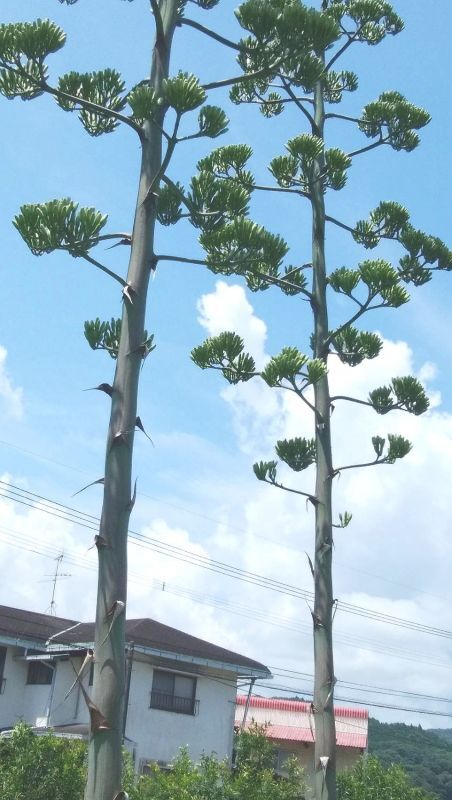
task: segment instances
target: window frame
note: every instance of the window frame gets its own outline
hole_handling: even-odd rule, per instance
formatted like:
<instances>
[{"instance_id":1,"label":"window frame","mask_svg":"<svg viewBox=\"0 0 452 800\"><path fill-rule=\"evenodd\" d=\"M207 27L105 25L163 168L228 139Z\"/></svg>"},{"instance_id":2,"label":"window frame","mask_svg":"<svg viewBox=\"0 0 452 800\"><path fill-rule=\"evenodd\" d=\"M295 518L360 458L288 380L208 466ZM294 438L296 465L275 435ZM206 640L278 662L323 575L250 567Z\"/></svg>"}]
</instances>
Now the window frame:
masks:
<instances>
[{"instance_id":1,"label":"window frame","mask_svg":"<svg viewBox=\"0 0 452 800\"><path fill-rule=\"evenodd\" d=\"M153 680L150 695L150 709L182 714L189 716L196 716L199 708L199 701L196 697L197 685L197 676L190 675L157 668L153 670ZM189 679L192 681L192 693L191 697L183 697L175 694L176 688L176 682L178 677ZM164 692L155 687L155 676L161 675L165 675L166 679L170 676L172 684L172 688L171 692Z\"/></svg>"},{"instance_id":2,"label":"window frame","mask_svg":"<svg viewBox=\"0 0 452 800\"><path fill-rule=\"evenodd\" d=\"M55 668L55 661L44 662L38 659L34 659L27 662L27 670L26 685L35 686L51 686Z\"/></svg>"}]
</instances>

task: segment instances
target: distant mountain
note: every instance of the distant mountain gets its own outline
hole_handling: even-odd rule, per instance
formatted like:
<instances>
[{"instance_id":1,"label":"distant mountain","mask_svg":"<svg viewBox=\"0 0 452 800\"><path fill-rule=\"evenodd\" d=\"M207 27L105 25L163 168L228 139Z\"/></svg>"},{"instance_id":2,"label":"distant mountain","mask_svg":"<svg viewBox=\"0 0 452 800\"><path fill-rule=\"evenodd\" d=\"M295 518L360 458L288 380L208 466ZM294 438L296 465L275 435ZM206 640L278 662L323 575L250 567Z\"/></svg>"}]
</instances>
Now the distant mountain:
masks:
<instances>
[{"instance_id":1,"label":"distant mountain","mask_svg":"<svg viewBox=\"0 0 452 800\"><path fill-rule=\"evenodd\" d=\"M444 739L451 743L452 743L452 728L444 729L438 728L440 729L429 729L430 732L434 733L439 737Z\"/></svg>"},{"instance_id":2,"label":"distant mountain","mask_svg":"<svg viewBox=\"0 0 452 800\"><path fill-rule=\"evenodd\" d=\"M383 723L371 718L369 722L369 752L373 755L377 756L384 765L388 766L392 763L397 763L404 767L411 779L414 786L423 788L442 800L452 800L452 729L423 730L421 726L411 726L400 723L391 724Z\"/></svg>"}]
</instances>

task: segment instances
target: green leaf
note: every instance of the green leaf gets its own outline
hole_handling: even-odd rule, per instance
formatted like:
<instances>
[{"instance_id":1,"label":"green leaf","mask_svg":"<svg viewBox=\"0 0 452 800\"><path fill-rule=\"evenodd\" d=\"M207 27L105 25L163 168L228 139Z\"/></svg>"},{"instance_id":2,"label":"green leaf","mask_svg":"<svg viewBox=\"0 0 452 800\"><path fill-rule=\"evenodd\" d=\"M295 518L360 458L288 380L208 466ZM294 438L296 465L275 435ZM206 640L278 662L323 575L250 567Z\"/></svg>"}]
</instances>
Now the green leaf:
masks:
<instances>
[{"instance_id":1,"label":"green leaf","mask_svg":"<svg viewBox=\"0 0 452 800\"><path fill-rule=\"evenodd\" d=\"M209 155L199 161L197 167L200 172L210 172L214 177L225 178L235 180L247 188L251 188L254 183L254 179L249 171L245 169L247 163L252 155L252 149L247 145L227 145L216 149Z\"/></svg>"},{"instance_id":2,"label":"green leaf","mask_svg":"<svg viewBox=\"0 0 452 800\"><path fill-rule=\"evenodd\" d=\"M382 415L387 413L395 408L402 409L417 416L427 411L429 404L429 400L421 383L414 376L406 376L402 377L394 378L389 386L382 386L369 393L369 401L377 412Z\"/></svg>"},{"instance_id":3,"label":"green leaf","mask_svg":"<svg viewBox=\"0 0 452 800\"><path fill-rule=\"evenodd\" d=\"M299 160L300 164L310 167L315 159L319 158L323 151L323 139L312 134L301 134L288 141L287 148L293 157Z\"/></svg>"},{"instance_id":4,"label":"green leaf","mask_svg":"<svg viewBox=\"0 0 452 800\"><path fill-rule=\"evenodd\" d=\"M50 54L56 52L64 46L66 39L66 35L62 29L50 20L39 18L35 21L4 24L0 25L0 62L14 66L17 61L22 61L24 56L27 60L41 62Z\"/></svg>"},{"instance_id":5,"label":"green leaf","mask_svg":"<svg viewBox=\"0 0 452 800\"><path fill-rule=\"evenodd\" d=\"M298 437L288 440L278 440L275 450L279 458L287 464L290 468L296 472L303 471L315 462L316 458L316 449L315 440Z\"/></svg>"},{"instance_id":6,"label":"green leaf","mask_svg":"<svg viewBox=\"0 0 452 800\"><path fill-rule=\"evenodd\" d=\"M343 14L348 16L355 23L356 29L353 33L355 40L367 43L369 45L375 45L379 43L388 35L396 35L402 31L404 26L402 19L395 13L392 7L389 3L382 0L351 0L340 5L344 7Z\"/></svg>"},{"instance_id":7,"label":"green leaf","mask_svg":"<svg viewBox=\"0 0 452 800\"><path fill-rule=\"evenodd\" d=\"M64 45L66 38L64 31L49 20L38 19L31 23L13 23L0 25L0 92L9 99L19 97L24 100L34 99L43 93L43 85L47 77L47 68L44 60L48 55L57 51Z\"/></svg>"},{"instance_id":8,"label":"green leaf","mask_svg":"<svg viewBox=\"0 0 452 800\"><path fill-rule=\"evenodd\" d=\"M217 336L209 338L200 345L192 350L191 357L194 363L202 369L213 368L221 371L228 382L234 384L247 381L255 375L255 361L248 353L244 353L244 343L242 338L233 332L223 332Z\"/></svg>"},{"instance_id":9,"label":"green leaf","mask_svg":"<svg viewBox=\"0 0 452 800\"><path fill-rule=\"evenodd\" d=\"M173 108L179 114L183 114L196 108L203 104L206 97L206 93L195 76L191 74L180 71L177 76L166 79L162 82L162 96L164 103Z\"/></svg>"},{"instance_id":10,"label":"green leaf","mask_svg":"<svg viewBox=\"0 0 452 800\"><path fill-rule=\"evenodd\" d=\"M242 217L248 213L249 199L249 191L237 181L217 179L211 172L201 171L198 175L193 177L188 195L188 200L190 208L190 220L193 225L201 229L206 237L219 228L223 229L227 223L232 224L237 218Z\"/></svg>"},{"instance_id":11,"label":"green leaf","mask_svg":"<svg viewBox=\"0 0 452 800\"><path fill-rule=\"evenodd\" d=\"M119 124L117 119L109 116L108 110L119 112L126 106L126 99L123 95L125 87L120 75L116 70L107 69L95 72L87 73L70 72L60 77L58 84L60 92L73 96L74 100L61 96L56 98L58 105L65 111L79 110L79 118L89 135L96 137L106 133L113 132ZM88 110L81 105L77 100L84 100L104 108L106 113L99 113Z\"/></svg>"},{"instance_id":12,"label":"green leaf","mask_svg":"<svg viewBox=\"0 0 452 800\"><path fill-rule=\"evenodd\" d=\"M382 135L390 146L397 151L402 150L411 151L419 144L419 138L415 131L427 125L430 120L430 115L424 110L410 103L398 92L383 92L377 100L365 106L359 125L362 132L369 138L374 138Z\"/></svg>"},{"instance_id":13,"label":"green leaf","mask_svg":"<svg viewBox=\"0 0 452 800\"><path fill-rule=\"evenodd\" d=\"M225 113L221 108L214 106L204 105L200 111L198 120L201 135L211 138L216 138L227 131L229 121Z\"/></svg>"},{"instance_id":14,"label":"green leaf","mask_svg":"<svg viewBox=\"0 0 452 800\"><path fill-rule=\"evenodd\" d=\"M404 436L388 434L388 449L386 457L387 463L392 464L398 459L405 457L412 449L412 445Z\"/></svg>"},{"instance_id":15,"label":"green leaf","mask_svg":"<svg viewBox=\"0 0 452 800\"><path fill-rule=\"evenodd\" d=\"M295 180L298 170L298 161L296 157L283 155L276 157L270 162L269 169L280 187L284 188L288 188L300 182Z\"/></svg>"},{"instance_id":16,"label":"green leaf","mask_svg":"<svg viewBox=\"0 0 452 800\"><path fill-rule=\"evenodd\" d=\"M376 436L372 437L372 444L378 460L379 459L380 459L383 453L385 443L385 439L379 436Z\"/></svg>"},{"instance_id":17,"label":"green leaf","mask_svg":"<svg viewBox=\"0 0 452 800\"><path fill-rule=\"evenodd\" d=\"M53 200L42 204L26 205L22 206L13 223L16 228L34 255L40 255L57 250L65 250L75 257L79 256L97 244L100 232L109 218L93 208L83 207L79 209L78 204L68 198L60 200Z\"/></svg>"},{"instance_id":18,"label":"green leaf","mask_svg":"<svg viewBox=\"0 0 452 800\"><path fill-rule=\"evenodd\" d=\"M382 238L394 239L399 240L410 227L409 222L410 215L405 207L400 204L395 202L383 201L370 213L368 221L359 221L356 225L353 235L355 240L367 248L374 248Z\"/></svg>"},{"instance_id":19,"label":"green leaf","mask_svg":"<svg viewBox=\"0 0 452 800\"><path fill-rule=\"evenodd\" d=\"M353 92L358 88L358 78L354 72L348 71L335 72L331 69L326 75L323 86L323 93L325 101L331 103L337 103L341 102L344 91Z\"/></svg>"},{"instance_id":20,"label":"green leaf","mask_svg":"<svg viewBox=\"0 0 452 800\"><path fill-rule=\"evenodd\" d=\"M258 480L263 481L267 481L275 484L277 472L277 462L273 461L265 462L261 461L253 464L253 469L254 473Z\"/></svg>"},{"instance_id":21,"label":"green leaf","mask_svg":"<svg viewBox=\"0 0 452 800\"><path fill-rule=\"evenodd\" d=\"M180 183L163 185L159 190L157 201L157 219L163 226L168 226L176 224L180 219L182 215L182 207L181 196L183 196L183 187Z\"/></svg>"},{"instance_id":22,"label":"green leaf","mask_svg":"<svg viewBox=\"0 0 452 800\"><path fill-rule=\"evenodd\" d=\"M342 513L339 514L339 518L340 524L336 527L344 528L348 527L348 526L352 520L352 514L346 511L342 514Z\"/></svg>"},{"instance_id":23,"label":"green leaf","mask_svg":"<svg viewBox=\"0 0 452 800\"><path fill-rule=\"evenodd\" d=\"M84 327L84 335L90 347L94 350L103 350L107 351L111 358L116 359L118 354L121 331L121 319L116 319L112 318L109 322L101 322L98 317L94 320L85 322Z\"/></svg>"},{"instance_id":24,"label":"green leaf","mask_svg":"<svg viewBox=\"0 0 452 800\"><path fill-rule=\"evenodd\" d=\"M135 86L127 96L127 101L132 111L132 119L139 124L142 125L147 121L154 118L158 109L162 102L153 88L146 84L142 84Z\"/></svg>"},{"instance_id":25,"label":"green leaf","mask_svg":"<svg viewBox=\"0 0 452 800\"><path fill-rule=\"evenodd\" d=\"M332 341L341 362L353 367L358 365L365 359L372 359L378 356L384 343L377 334L369 332L361 331L349 325L342 331L333 336Z\"/></svg>"},{"instance_id":26,"label":"green leaf","mask_svg":"<svg viewBox=\"0 0 452 800\"><path fill-rule=\"evenodd\" d=\"M307 365L307 377L308 383L312 385L318 382L322 378L326 376L327 372L327 364L321 359L310 359Z\"/></svg>"},{"instance_id":27,"label":"green leaf","mask_svg":"<svg viewBox=\"0 0 452 800\"><path fill-rule=\"evenodd\" d=\"M361 279L361 275L359 270L353 270L345 267L341 267L331 273L328 278L328 282L332 289L336 292L351 296L354 290L358 285Z\"/></svg>"},{"instance_id":28,"label":"green leaf","mask_svg":"<svg viewBox=\"0 0 452 800\"><path fill-rule=\"evenodd\" d=\"M277 355L272 357L260 375L268 385L273 387L282 385L283 379L293 383L297 377L300 376L302 369L310 359L293 347L286 347Z\"/></svg>"},{"instance_id":29,"label":"green leaf","mask_svg":"<svg viewBox=\"0 0 452 800\"><path fill-rule=\"evenodd\" d=\"M404 377L393 378L391 385L392 390L400 407L417 416L427 411L429 404L429 400L421 383L414 376L406 376Z\"/></svg>"},{"instance_id":30,"label":"green leaf","mask_svg":"<svg viewBox=\"0 0 452 800\"><path fill-rule=\"evenodd\" d=\"M281 95L275 92L270 92L267 96L265 101L260 104L259 108L261 112L265 117L269 118L280 115L284 109L284 105L282 101Z\"/></svg>"},{"instance_id":31,"label":"green leaf","mask_svg":"<svg viewBox=\"0 0 452 800\"><path fill-rule=\"evenodd\" d=\"M383 386L369 392L369 401L378 414L383 415L392 410L394 406L394 400L391 387Z\"/></svg>"},{"instance_id":32,"label":"green leaf","mask_svg":"<svg viewBox=\"0 0 452 800\"><path fill-rule=\"evenodd\" d=\"M279 269L282 261L288 250L287 244L280 236L272 234L262 227L246 218L239 218L216 230L203 233L200 238L200 242L205 251L209 269L213 272L229 275L233 274L258 273L271 274Z\"/></svg>"},{"instance_id":33,"label":"green leaf","mask_svg":"<svg viewBox=\"0 0 452 800\"><path fill-rule=\"evenodd\" d=\"M337 148L333 148L325 150L325 167L326 177L325 186L335 190L340 190L345 186L347 179L347 170L350 166L352 162L351 158L344 152Z\"/></svg>"},{"instance_id":34,"label":"green leaf","mask_svg":"<svg viewBox=\"0 0 452 800\"><path fill-rule=\"evenodd\" d=\"M367 260L359 264L359 270L361 279L367 286L371 295L374 296L380 294L385 304L389 307L397 307L409 301L409 294L400 284L400 277L397 271L387 262L381 259L375 260Z\"/></svg>"},{"instance_id":35,"label":"green leaf","mask_svg":"<svg viewBox=\"0 0 452 800\"><path fill-rule=\"evenodd\" d=\"M284 294L291 296L298 294L307 288L307 280L301 269L298 269L292 266L284 267L284 273L279 276L282 282L279 287Z\"/></svg>"}]
</instances>

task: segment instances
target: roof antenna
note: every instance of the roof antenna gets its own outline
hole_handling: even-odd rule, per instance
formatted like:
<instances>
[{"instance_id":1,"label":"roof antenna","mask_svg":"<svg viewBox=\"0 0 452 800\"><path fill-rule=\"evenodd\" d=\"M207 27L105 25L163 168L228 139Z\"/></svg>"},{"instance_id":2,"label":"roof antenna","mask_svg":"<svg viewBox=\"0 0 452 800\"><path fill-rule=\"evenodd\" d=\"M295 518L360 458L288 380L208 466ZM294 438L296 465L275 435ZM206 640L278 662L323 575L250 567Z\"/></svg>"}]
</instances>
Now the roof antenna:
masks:
<instances>
[{"instance_id":1,"label":"roof antenna","mask_svg":"<svg viewBox=\"0 0 452 800\"><path fill-rule=\"evenodd\" d=\"M55 572L51 575L46 575L46 579L50 579L53 585L52 588L52 593L50 606L46 609L46 613L48 613L52 616L56 616L56 604L55 597L56 591L57 581L63 578L71 577L71 574L67 573L62 573L59 571L64 557L64 553L62 553L55 559L56 563Z\"/></svg>"}]
</instances>

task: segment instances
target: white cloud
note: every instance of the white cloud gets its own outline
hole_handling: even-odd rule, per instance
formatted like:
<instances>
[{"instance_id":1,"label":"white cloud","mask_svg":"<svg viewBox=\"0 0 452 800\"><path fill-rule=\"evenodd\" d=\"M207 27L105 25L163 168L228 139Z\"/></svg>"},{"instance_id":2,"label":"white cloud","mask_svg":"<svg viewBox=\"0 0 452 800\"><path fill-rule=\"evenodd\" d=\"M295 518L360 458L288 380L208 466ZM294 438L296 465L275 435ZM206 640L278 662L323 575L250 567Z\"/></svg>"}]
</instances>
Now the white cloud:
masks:
<instances>
[{"instance_id":1,"label":"white cloud","mask_svg":"<svg viewBox=\"0 0 452 800\"><path fill-rule=\"evenodd\" d=\"M6 369L7 350L0 344L0 398L5 412L10 416L16 419L21 419L23 415L23 391L21 387L15 387Z\"/></svg>"},{"instance_id":2,"label":"white cloud","mask_svg":"<svg viewBox=\"0 0 452 800\"><path fill-rule=\"evenodd\" d=\"M447 622L450 603L449 566L452 557L450 485L452 470L452 416L440 410L441 396L430 384L436 377L435 366L427 362L417 372L431 399L430 411L420 418L400 412L381 417L366 407L337 400L332 420L335 466L373 460L372 434L400 433L413 441L413 451L402 461L394 465L343 471L335 483L335 514L346 509L355 515L349 529L336 532L334 560L335 594L340 600L437 627L450 628ZM446 667L452 654L450 640L437 638L342 613L335 619L337 678L448 696L449 677ZM306 513L304 504L273 488L250 484L244 508L244 534L240 539L239 552L243 568L305 588L313 588L304 551L312 552L312 513ZM293 394L277 392L254 381L220 391L231 410L240 444L252 461L264 455L271 459L276 438L312 434L311 412ZM329 368L332 395L344 394L365 399L372 388L389 382L392 377L416 373L412 351L406 342L385 340L381 357L352 369L332 358ZM313 671L309 611L306 604L286 597L285 616L292 617L298 630L286 633L256 623L251 634L255 649L267 663L287 666L307 672ZM242 291L240 303L235 302L238 295L221 291L221 324L207 329L213 333L223 329L239 329L242 335L251 327L262 335L252 346L266 359L267 330L260 326ZM270 615L281 608L278 596L241 586L240 595ZM427 725L447 724L444 720L393 712L393 717ZM309 473L300 477L289 472L285 476L289 485L312 490ZM214 308L220 297L218 284L213 294L202 297L203 308ZM390 718L392 711L374 710L374 715ZM390 696L385 699L389 705L404 705ZM233 298L231 316L227 310L228 298ZM445 709L432 701L425 707Z\"/></svg>"}]
</instances>

